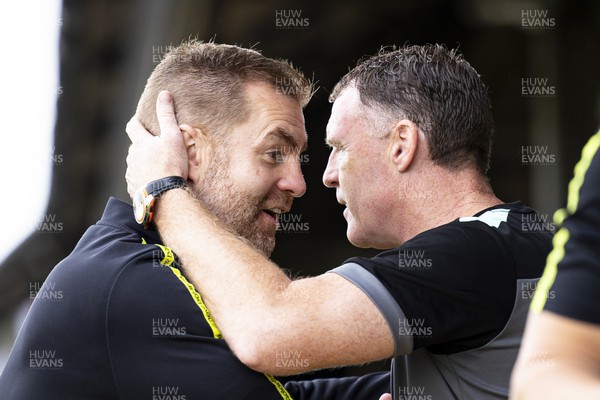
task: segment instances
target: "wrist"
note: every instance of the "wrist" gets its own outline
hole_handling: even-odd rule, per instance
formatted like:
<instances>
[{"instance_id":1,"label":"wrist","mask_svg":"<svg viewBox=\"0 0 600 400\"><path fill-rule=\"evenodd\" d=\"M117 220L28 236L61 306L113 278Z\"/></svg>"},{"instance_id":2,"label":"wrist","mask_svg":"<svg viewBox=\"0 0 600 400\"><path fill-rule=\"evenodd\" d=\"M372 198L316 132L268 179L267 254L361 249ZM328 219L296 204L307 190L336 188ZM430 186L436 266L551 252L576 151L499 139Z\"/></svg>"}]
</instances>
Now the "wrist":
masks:
<instances>
[{"instance_id":1,"label":"wrist","mask_svg":"<svg viewBox=\"0 0 600 400\"><path fill-rule=\"evenodd\" d=\"M163 221L168 218L172 211L186 207L188 203L194 201L194 197L189 187L181 187L175 188L166 192L161 196L160 201L156 202L154 213L154 222L156 226L160 226Z\"/></svg>"}]
</instances>

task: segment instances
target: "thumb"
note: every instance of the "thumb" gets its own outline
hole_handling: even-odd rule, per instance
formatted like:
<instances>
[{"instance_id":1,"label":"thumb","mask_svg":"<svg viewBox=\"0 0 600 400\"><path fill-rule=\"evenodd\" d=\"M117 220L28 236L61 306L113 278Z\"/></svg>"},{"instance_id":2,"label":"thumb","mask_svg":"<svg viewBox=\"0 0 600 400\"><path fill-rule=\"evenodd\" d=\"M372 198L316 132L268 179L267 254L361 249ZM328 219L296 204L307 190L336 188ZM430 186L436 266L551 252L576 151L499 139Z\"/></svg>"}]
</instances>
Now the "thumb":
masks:
<instances>
[{"instance_id":1,"label":"thumb","mask_svg":"<svg viewBox=\"0 0 600 400\"><path fill-rule=\"evenodd\" d=\"M392 400L392 398L391 394L387 393L381 396L379 400Z\"/></svg>"}]
</instances>

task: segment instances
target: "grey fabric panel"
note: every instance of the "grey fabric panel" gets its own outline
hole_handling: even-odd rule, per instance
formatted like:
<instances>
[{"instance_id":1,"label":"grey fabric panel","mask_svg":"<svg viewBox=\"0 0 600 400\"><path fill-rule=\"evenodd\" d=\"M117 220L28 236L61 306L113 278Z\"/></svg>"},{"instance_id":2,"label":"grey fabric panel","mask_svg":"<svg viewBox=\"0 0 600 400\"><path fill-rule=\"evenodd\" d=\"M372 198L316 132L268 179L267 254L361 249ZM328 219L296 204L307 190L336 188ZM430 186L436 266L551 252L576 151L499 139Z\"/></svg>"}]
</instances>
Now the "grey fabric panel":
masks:
<instances>
[{"instance_id":1,"label":"grey fabric panel","mask_svg":"<svg viewBox=\"0 0 600 400\"><path fill-rule=\"evenodd\" d=\"M511 315L504 328L495 338L482 347L465 352L444 356L433 355L439 368L443 370L448 370L461 377L455 389L465 398L504 399L508 397L508 391L510 376L518 354L533 293L539 279L519 279L517 283L514 306Z\"/></svg>"},{"instance_id":2,"label":"grey fabric panel","mask_svg":"<svg viewBox=\"0 0 600 400\"><path fill-rule=\"evenodd\" d=\"M407 398L428 398L438 400L457 399L498 400L507 398L510 377L520 346L529 307L538 279L523 279L516 282L515 300L512 312L503 330L492 340L483 346L467 351L448 355L431 353L424 349L413 351L412 335L410 339L410 350L404 353L397 350L405 348L408 337L395 334L396 352L392 369L392 389L395 400ZM394 332L399 321L406 320L402 310L378 279L357 264L348 263L331 271L344 277L363 290L379 308Z\"/></svg>"},{"instance_id":3,"label":"grey fabric panel","mask_svg":"<svg viewBox=\"0 0 600 400\"><path fill-rule=\"evenodd\" d=\"M413 348L413 338L409 335L400 335L400 321L404 321L408 322L402 310L395 300L385 287L375 276L358 264L354 263L347 263L327 272L329 273L335 273L345 278L361 289L372 301L378 308L386 320L394 339L394 356L412 353Z\"/></svg>"},{"instance_id":4,"label":"grey fabric panel","mask_svg":"<svg viewBox=\"0 0 600 400\"><path fill-rule=\"evenodd\" d=\"M453 392L453 388L457 379L454 373L448 374L443 374L438 367L433 355L423 348L419 348L407 356L396 357L393 362L392 368L393 390L393 400L406 399L429 399L433 400L466 399L485 399L485 397L462 397Z\"/></svg>"}]
</instances>

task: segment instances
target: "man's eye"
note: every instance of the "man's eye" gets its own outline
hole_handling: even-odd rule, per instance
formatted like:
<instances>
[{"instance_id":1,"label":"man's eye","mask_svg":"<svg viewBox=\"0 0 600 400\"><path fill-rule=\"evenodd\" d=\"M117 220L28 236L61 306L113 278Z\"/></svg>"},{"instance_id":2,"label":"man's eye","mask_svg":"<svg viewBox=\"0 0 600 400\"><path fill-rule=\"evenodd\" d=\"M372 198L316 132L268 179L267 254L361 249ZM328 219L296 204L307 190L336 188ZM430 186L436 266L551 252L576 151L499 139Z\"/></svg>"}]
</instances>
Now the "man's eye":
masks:
<instances>
[{"instance_id":1,"label":"man's eye","mask_svg":"<svg viewBox=\"0 0 600 400\"><path fill-rule=\"evenodd\" d=\"M282 163L285 161L285 157L284 153L280 150L275 150L267 152L267 157L268 155L269 159L275 163Z\"/></svg>"},{"instance_id":2,"label":"man's eye","mask_svg":"<svg viewBox=\"0 0 600 400\"><path fill-rule=\"evenodd\" d=\"M328 148L331 152L338 151L338 152L343 150L343 147L338 143L333 144L331 143L326 143L326 147L328 147Z\"/></svg>"}]
</instances>

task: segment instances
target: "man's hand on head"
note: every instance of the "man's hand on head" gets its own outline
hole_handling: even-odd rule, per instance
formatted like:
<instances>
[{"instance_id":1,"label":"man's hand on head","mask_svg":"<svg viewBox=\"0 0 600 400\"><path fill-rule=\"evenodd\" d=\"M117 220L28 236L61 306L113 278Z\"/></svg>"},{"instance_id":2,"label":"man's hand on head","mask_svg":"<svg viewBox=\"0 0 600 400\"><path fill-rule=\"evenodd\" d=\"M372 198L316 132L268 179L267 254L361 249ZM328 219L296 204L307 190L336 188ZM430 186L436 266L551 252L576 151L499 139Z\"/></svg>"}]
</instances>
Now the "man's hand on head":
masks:
<instances>
[{"instance_id":1,"label":"man's hand on head","mask_svg":"<svg viewBox=\"0 0 600 400\"><path fill-rule=\"evenodd\" d=\"M128 193L132 196L137 189L152 181L169 176L180 176L187 180L188 170L188 158L181 131L176 118L171 94L167 91L161 91L158 96L156 106L156 111L160 129L160 136L154 136L146 130L135 115L126 125L126 131L132 143L128 152L126 177Z\"/></svg>"}]
</instances>

